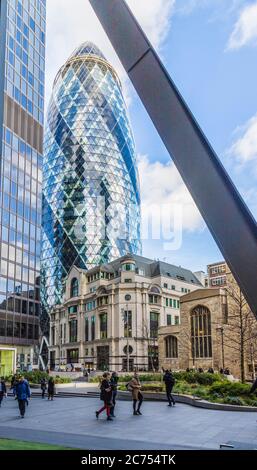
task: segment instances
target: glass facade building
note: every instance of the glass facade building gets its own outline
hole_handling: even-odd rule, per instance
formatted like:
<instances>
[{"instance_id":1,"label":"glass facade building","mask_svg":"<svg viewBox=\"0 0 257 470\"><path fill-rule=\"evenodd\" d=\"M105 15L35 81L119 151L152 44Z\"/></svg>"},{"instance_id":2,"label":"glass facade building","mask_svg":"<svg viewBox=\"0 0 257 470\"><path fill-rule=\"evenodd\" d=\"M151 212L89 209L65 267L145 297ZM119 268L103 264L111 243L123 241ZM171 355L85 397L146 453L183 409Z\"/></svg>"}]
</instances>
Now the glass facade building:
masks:
<instances>
[{"instance_id":1,"label":"glass facade building","mask_svg":"<svg viewBox=\"0 0 257 470\"><path fill-rule=\"evenodd\" d=\"M0 0L0 169L0 304L0 348L8 345L17 346L17 360L20 367L32 362L33 346L38 344L40 307L40 290L39 286L42 200L43 123L44 119L45 34L46 0Z\"/></svg>"},{"instance_id":2,"label":"glass facade building","mask_svg":"<svg viewBox=\"0 0 257 470\"><path fill-rule=\"evenodd\" d=\"M85 269L105 263L128 253L141 254L140 229L140 195L135 146L119 78L114 70L97 47L91 43L84 43L74 52L58 73L54 83L52 95L49 107L46 127L43 172L43 226L41 268L42 288L41 293L43 313L41 319L47 323L48 314L51 307L62 302L64 280L73 265Z\"/></svg>"}]
</instances>

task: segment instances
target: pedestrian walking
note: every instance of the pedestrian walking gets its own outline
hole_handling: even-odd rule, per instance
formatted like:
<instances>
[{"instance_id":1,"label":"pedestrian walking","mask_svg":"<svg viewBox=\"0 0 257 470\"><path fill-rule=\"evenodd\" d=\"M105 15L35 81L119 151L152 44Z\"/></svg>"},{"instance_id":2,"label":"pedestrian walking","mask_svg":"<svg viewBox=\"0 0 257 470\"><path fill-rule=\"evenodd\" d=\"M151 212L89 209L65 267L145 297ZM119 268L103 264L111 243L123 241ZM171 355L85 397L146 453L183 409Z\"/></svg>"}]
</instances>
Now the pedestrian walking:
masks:
<instances>
[{"instance_id":1,"label":"pedestrian walking","mask_svg":"<svg viewBox=\"0 0 257 470\"><path fill-rule=\"evenodd\" d=\"M24 378L24 381L27 382L27 383L29 387L29 383L28 379ZM27 398L26 401L27 406L29 406L29 402Z\"/></svg>"},{"instance_id":2,"label":"pedestrian walking","mask_svg":"<svg viewBox=\"0 0 257 470\"><path fill-rule=\"evenodd\" d=\"M112 421L111 413L111 409L113 405L112 402L112 389L111 382L110 380L111 376L109 372L105 372L103 375L103 378L101 382L100 388L101 392L100 394L100 398L104 403L104 405L100 410L96 411L96 418L98 419L100 414L105 410L106 410L107 418L108 421Z\"/></svg>"},{"instance_id":3,"label":"pedestrian walking","mask_svg":"<svg viewBox=\"0 0 257 470\"><path fill-rule=\"evenodd\" d=\"M142 415L141 411L141 408L143 400L143 396L141 392L141 384L137 372L135 372L133 377L129 383L127 385L129 386L126 388L132 392L133 406L133 415Z\"/></svg>"},{"instance_id":4,"label":"pedestrian walking","mask_svg":"<svg viewBox=\"0 0 257 470\"><path fill-rule=\"evenodd\" d=\"M112 393L112 403L113 405L111 409L111 416L114 417L115 417L114 411L115 411L116 400L118 388L118 384L119 378L117 373L115 372L113 372L111 378L110 383L111 381Z\"/></svg>"},{"instance_id":5,"label":"pedestrian walking","mask_svg":"<svg viewBox=\"0 0 257 470\"><path fill-rule=\"evenodd\" d=\"M172 395L172 391L175 384L175 379L171 371L167 370L166 371L163 377L163 380L165 384L166 388L166 393L168 401L168 406L175 406L175 401Z\"/></svg>"},{"instance_id":6,"label":"pedestrian walking","mask_svg":"<svg viewBox=\"0 0 257 470\"><path fill-rule=\"evenodd\" d=\"M48 381L48 400L54 401L53 400L55 388L55 383L53 377L50 377Z\"/></svg>"},{"instance_id":7,"label":"pedestrian walking","mask_svg":"<svg viewBox=\"0 0 257 470\"><path fill-rule=\"evenodd\" d=\"M0 384L0 406L1 408L3 398L5 397L3 396L7 397L7 393L6 386L4 379L4 377L1 377Z\"/></svg>"},{"instance_id":8,"label":"pedestrian walking","mask_svg":"<svg viewBox=\"0 0 257 470\"><path fill-rule=\"evenodd\" d=\"M46 398L45 397L45 395L47 387L47 382L45 378L43 378L41 379L41 383L42 399Z\"/></svg>"},{"instance_id":9,"label":"pedestrian walking","mask_svg":"<svg viewBox=\"0 0 257 470\"><path fill-rule=\"evenodd\" d=\"M29 399L31 395L30 388L28 382L23 378L25 377L20 377L20 378L16 386L16 394L17 396L20 413L21 418L24 418L27 400Z\"/></svg>"}]
</instances>

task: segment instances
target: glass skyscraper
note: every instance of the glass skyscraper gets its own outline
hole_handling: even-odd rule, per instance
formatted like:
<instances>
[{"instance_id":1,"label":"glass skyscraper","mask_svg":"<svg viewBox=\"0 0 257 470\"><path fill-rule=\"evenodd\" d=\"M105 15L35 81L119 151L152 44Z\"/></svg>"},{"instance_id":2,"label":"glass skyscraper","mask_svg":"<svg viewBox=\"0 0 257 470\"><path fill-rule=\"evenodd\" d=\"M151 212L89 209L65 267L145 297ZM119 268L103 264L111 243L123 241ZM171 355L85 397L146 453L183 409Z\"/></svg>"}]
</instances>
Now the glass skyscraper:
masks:
<instances>
[{"instance_id":1,"label":"glass skyscraper","mask_svg":"<svg viewBox=\"0 0 257 470\"><path fill-rule=\"evenodd\" d=\"M43 226L41 268L42 289L41 294L43 313L42 318L46 331L48 314L51 307L62 302L64 280L73 265L85 269L108 262L127 253L141 254L140 229L140 195L135 146L119 78L114 70L97 47L91 43L85 43L77 48L58 73L54 83L52 96L49 106L45 138L43 173Z\"/></svg>"},{"instance_id":2,"label":"glass skyscraper","mask_svg":"<svg viewBox=\"0 0 257 470\"><path fill-rule=\"evenodd\" d=\"M40 301L39 288L41 225L43 137L44 103L45 45L46 0L0 0L0 7L0 211L0 375L8 375L16 362L21 369L32 364L34 348L38 343L39 331Z\"/></svg>"}]
</instances>

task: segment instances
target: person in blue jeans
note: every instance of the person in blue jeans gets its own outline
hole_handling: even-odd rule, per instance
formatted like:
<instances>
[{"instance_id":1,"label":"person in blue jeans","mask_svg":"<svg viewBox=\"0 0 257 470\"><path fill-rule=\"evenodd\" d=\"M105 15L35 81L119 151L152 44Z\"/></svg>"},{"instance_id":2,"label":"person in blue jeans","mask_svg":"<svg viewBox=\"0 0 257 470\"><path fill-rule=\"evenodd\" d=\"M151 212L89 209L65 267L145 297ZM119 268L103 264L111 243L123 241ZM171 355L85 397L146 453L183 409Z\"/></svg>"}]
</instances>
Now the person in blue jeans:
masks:
<instances>
[{"instance_id":1,"label":"person in blue jeans","mask_svg":"<svg viewBox=\"0 0 257 470\"><path fill-rule=\"evenodd\" d=\"M26 404L31 395L30 389L28 381L25 380L24 377L20 377L20 378L16 386L16 394L21 418L24 418L26 408Z\"/></svg>"}]
</instances>

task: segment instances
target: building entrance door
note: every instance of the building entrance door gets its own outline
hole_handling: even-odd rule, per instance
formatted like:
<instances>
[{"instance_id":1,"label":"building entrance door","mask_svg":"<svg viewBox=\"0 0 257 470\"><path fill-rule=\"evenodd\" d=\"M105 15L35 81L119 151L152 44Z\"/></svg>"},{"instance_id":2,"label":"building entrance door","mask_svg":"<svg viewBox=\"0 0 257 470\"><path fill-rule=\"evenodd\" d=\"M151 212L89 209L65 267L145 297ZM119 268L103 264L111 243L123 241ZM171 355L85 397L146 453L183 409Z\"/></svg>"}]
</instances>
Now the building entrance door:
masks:
<instances>
[{"instance_id":1,"label":"building entrance door","mask_svg":"<svg viewBox=\"0 0 257 470\"><path fill-rule=\"evenodd\" d=\"M69 349L71 350L67 350L67 364L71 364L78 363L79 361L79 349Z\"/></svg>"},{"instance_id":2,"label":"building entrance door","mask_svg":"<svg viewBox=\"0 0 257 470\"><path fill-rule=\"evenodd\" d=\"M97 369L100 370L105 371L109 369L109 346L100 346L98 347L97 348Z\"/></svg>"},{"instance_id":3,"label":"building entrance door","mask_svg":"<svg viewBox=\"0 0 257 470\"><path fill-rule=\"evenodd\" d=\"M54 371L55 370L56 362L56 356L55 351L50 351L50 370Z\"/></svg>"},{"instance_id":4,"label":"building entrance door","mask_svg":"<svg viewBox=\"0 0 257 470\"><path fill-rule=\"evenodd\" d=\"M128 370L128 363L127 358L123 358L122 361L122 370L126 372L132 372L134 371L134 359L132 358L129 359L129 371Z\"/></svg>"}]
</instances>

